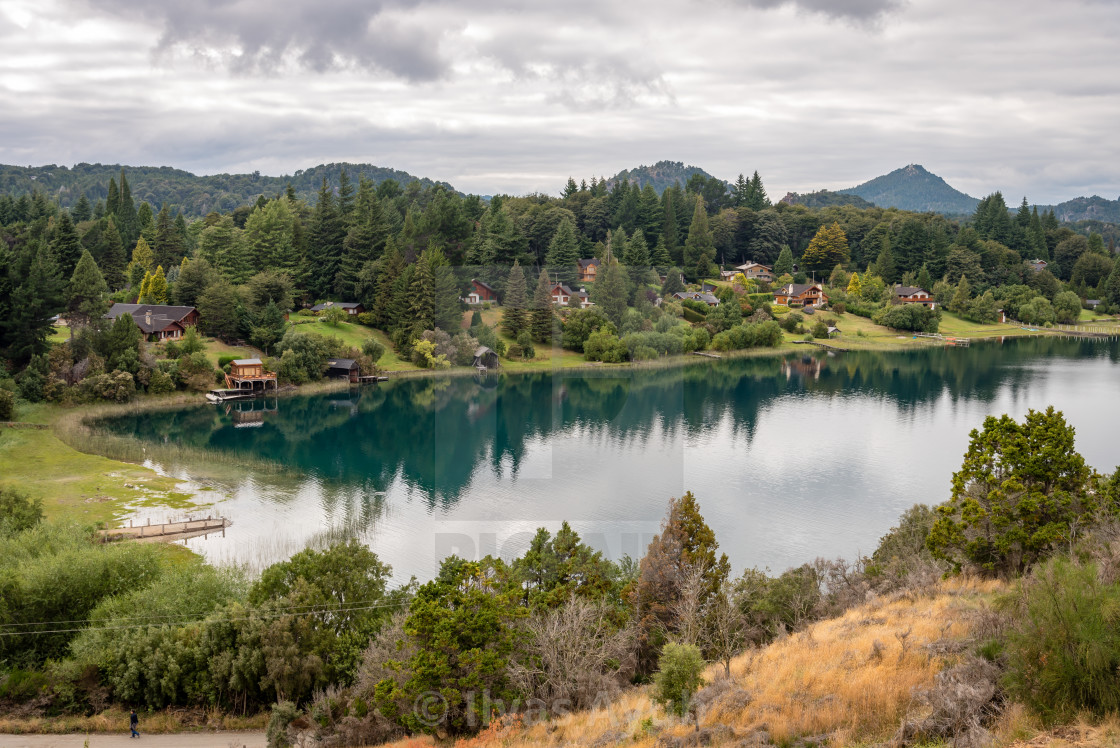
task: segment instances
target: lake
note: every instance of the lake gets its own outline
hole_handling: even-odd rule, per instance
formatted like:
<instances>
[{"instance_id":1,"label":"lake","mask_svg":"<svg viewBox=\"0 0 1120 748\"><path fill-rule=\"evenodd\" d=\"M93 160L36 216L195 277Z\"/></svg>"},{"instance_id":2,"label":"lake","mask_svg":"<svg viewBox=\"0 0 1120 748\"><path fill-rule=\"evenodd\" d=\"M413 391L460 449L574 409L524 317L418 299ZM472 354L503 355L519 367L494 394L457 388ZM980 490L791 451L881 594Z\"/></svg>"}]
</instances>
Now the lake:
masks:
<instances>
[{"instance_id":1,"label":"lake","mask_svg":"<svg viewBox=\"0 0 1120 748\"><path fill-rule=\"evenodd\" d=\"M778 571L813 559L869 553L906 507L944 502L973 430L990 414L1014 414L1055 405L1077 429L1077 447L1092 467L1109 472L1120 462L1120 341L1041 337L975 343L969 348L930 347L908 352L827 354L816 349L803 355L699 361L693 365L662 368L561 370L534 375L407 379L324 394L182 408L111 418L100 424L110 432L203 449L245 461L245 468L218 486L222 496L211 510L234 521L225 537L188 540L188 545L214 562L269 563L341 532L355 532L389 563L397 580L429 579L443 556L517 555L539 525L555 530L564 519L609 557L640 556L659 526L668 498L692 490L736 573L751 565ZM284 464L296 474L279 476L251 466L258 458ZM176 475L200 477L205 465L170 468ZM161 517L145 509L136 518Z\"/></svg>"}]
</instances>

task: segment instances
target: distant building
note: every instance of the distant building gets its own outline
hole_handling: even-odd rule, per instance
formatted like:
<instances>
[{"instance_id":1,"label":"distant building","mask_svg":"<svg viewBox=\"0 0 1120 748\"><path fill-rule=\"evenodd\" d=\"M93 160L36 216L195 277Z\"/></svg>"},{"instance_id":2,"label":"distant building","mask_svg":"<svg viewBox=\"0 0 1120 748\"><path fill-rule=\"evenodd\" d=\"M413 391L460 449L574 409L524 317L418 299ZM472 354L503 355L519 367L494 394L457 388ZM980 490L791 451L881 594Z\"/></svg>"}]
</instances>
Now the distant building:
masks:
<instances>
[{"instance_id":1,"label":"distant building","mask_svg":"<svg viewBox=\"0 0 1120 748\"><path fill-rule=\"evenodd\" d=\"M1033 259L1028 262L1031 269L1036 272L1040 272L1048 267L1048 263L1044 260L1040 259Z\"/></svg>"},{"instance_id":2,"label":"distant building","mask_svg":"<svg viewBox=\"0 0 1120 748\"><path fill-rule=\"evenodd\" d=\"M774 277L772 268L755 262L748 262L744 264L736 267L735 270L742 273L747 278L769 283L773 282Z\"/></svg>"},{"instance_id":3,"label":"distant building","mask_svg":"<svg viewBox=\"0 0 1120 748\"><path fill-rule=\"evenodd\" d=\"M332 379L347 379L353 383L359 382L359 364L354 360L350 359L336 358L327 361L326 377Z\"/></svg>"},{"instance_id":4,"label":"distant building","mask_svg":"<svg viewBox=\"0 0 1120 748\"><path fill-rule=\"evenodd\" d=\"M598 268L601 261L597 258L590 258L588 259L582 259L578 260L578 279L580 283L592 283L596 280Z\"/></svg>"},{"instance_id":5,"label":"distant building","mask_svg":"<svg viewBox=\"0 0 1120 748\"><path fill-rule=\"evenodd\" d=\"M899 285L895 285L893 292L895 299L904 304L919 304L927 308L932 309L936 308L936 303L931 293L922 288L905 286Z\"/></svg>"},{"instance_id":6,"label":"distant building","mask_svg":"<svg viewBox=\"0 0 1120 748\"><path fill-rule=\"evenodd\" d=\"M790 283L775 292L775 303L784 306L816 307L823 306L829 300L821 284L802 284Z\"/></svg>"},{"instance_id":7,"label":"distant building","mask_svg":"<svg viewBox=\"0 0 1120 748\"><path fill-rule=\"evenodd\" d=\"M465 302L469 304L476 305L485 302L489 302L496 303L498 298L496 290L485 282L478 279L471 279L472 290L465 298Z\"/></svg>"},{"instance_id":8,"label":"distant building","mask_svg":"<svg viewBox=\"0 0 1120 748\"><path fill-rule=\"evenodd\" d=\"M569 306L572 296L579 297L581 308L586 308L593 305L589 300L589 296L585 289L574 290L564 284L553 283L550 293L554 304L560 306Z\"/></svg>"},{"instance_id":9,"label":"distant building","mask_svg":"<svg viewBox=\"0 0 1120 748\"><path fill-rule=\"evenodd\" d=\"M181 338L187 327L196 325L200 315L195 307L143 304L131 304L115 303L105 315L105 318L114 320L125 314L130 315L144 334L149 337L155 337L161 340L175 340Z\"/></svg>"},{"instance_id":10,"label":"distant building","mask_svg":"<svg viewBox=\"0 0 1120 748\"><path fill-rule=\"evenodd\" d=\"M357 302L341 302L327 301L311 307L311 312L322 312L330 308L335 307L343 309L350 315L357 315L365 312L364 306Z\"/></svg>"},{"instance_id":11,"label":"distant building","mask_svg":"<svg viewBox=\"0 0 1120 748\"><path fill-rule=\"evenodd\" d=\"M686 291L684 292L677 292L673 294L674 298L680 300L690 300L699 301L710 307L715 307L719 305L719 301L712 293L704 292Z\"/></svg>"}]
</instances>

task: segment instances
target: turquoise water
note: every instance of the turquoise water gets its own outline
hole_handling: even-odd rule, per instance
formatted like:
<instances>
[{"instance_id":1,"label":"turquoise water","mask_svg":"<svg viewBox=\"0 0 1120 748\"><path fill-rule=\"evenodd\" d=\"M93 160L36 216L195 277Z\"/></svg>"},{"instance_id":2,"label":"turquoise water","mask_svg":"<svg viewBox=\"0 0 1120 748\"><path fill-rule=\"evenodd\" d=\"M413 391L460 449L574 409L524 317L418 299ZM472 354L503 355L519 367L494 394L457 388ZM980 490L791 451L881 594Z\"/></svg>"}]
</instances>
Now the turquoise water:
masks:
<instances>
[{"instance_id":1,"label":"turquoise water","mask_svg":"<svg viewBox=\"0 0 1120 748\"><path fill-rule=\"evenodd\" d=\"M407 379L328 394L220 406L202 405L112 419L102 425L113 432L280 462L298 472L298 479L280 479L246 469L214 509L235 522L225 537L191 540L188 545L214 560L264 563L284 557L336 527L355 531L394 567L397 578L429 578L443 555L516 554L539 525L554 528L565 519L611 558L640 555L659 525L668 498L691 489L736 569L757 564L777 571L815 558L870 552L902 511L916 502L943 502L972 430L989 414L1024 414L1028 408L1058 407L1077 428L1079 449L1093 467L1110 472L1120 461L1120 342L1041 337L899 353L857 353L711 361L665 369L597 369L479 378Z\"/></svg>"}]
</instances>

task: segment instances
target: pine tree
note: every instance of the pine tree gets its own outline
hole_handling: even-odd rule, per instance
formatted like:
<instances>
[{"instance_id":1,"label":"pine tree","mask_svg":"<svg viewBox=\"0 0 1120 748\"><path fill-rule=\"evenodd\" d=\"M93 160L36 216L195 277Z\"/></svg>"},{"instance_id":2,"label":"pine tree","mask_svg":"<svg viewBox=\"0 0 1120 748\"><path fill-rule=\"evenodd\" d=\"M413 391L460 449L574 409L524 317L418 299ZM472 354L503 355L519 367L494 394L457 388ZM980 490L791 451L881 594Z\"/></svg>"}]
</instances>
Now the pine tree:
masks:
<instances>
[{"instance_id":1,"label":"pine tree","mask_svg":"<svg viewBox=\"0 0 1120 748\"><path fill-rule=\"evenodd\" d=\"M122 169L120 176L120 193L117 208L114 212L122 238L127 244L136 241L140 235L140 228L138 222L137 208L132 198L129 184Z\"/></svg>"},{"instance_id":2,"label":"pine tree","mask_svg":"<svg viewBox=\"0 0 1120 748\"><path fill-rule=\"evenodd\" d=\"M119 210L120 200L119 190L115 178L111 177L109 184L105 208L107 214L111 216L115 216Z\"/></svg>"},{"instance_id":3,"label":"pine tree","mask_svg":"<svg viewBox=\"0 0 1120 748\"><path fill-rule=\"evenodd\" d=\"M409 288L410 306L410 311L414 336L426 330L431 330L435 328L435 270L430 250L426 249L421 253L413 267L413 271Z\"/></svg>"},{"instance_id":4,"label":"pine tree","mask_svg":"<svg viewBox=\"0 0 1120 748\"><path fill-rule=\"evenodd\" d=\"M530 317L530 330L533 340L542 343L549 343L552 337L554 313L551 292L552 285L546 270L542 269L533 296Z\"/></svg>"},{"instance_id":5,"label":"pine tree","mask_svg":"<svg viewBox=\"0 0 1120 748\"><path fill-rule=\"evenodd\" d=\"M628 291L626 274L622 266L616 261L612 261L600 270L600 274L591 292L593 301L607 316L616 327L620 327L627 308Z\"/></svg>"},{"instance_id":6,"label":"pine tree","mask_svg":"<svg viewBox=\"0 0 1120 748\"><path fill-rule=\"evenodd\" d=\"M770 207L771 203L767 195L760 176L757 170L753 174L750 182L749 191L749 199L747 207L757 211L765 208Z\"/></svg>"},{"instance_id":7,"label":"pine tree","mask_svg":"<svg viewBox=\"0 0 1120 748\"><path fill-rule=\"evenodd\" d=\"M93 257L88 250L84 250L75 268L70 280L68 290L68 314L72 330L75 325L88 325L92 319L101 318L107 307L103 298L108 289L105 281Z\"/></svg>"},{"instance_id":8,"label":"pine tree","mask_svg":"<svg viewBox=\"0 0 1120 748\"><path fill-rule=\"evenodd\" d=\"M362 269L367 263L377 260L383 253L389 234L389 230L381 204L374 192L372 183L362 177L359 184L357 202L353 218L353 223L343 243L344 252L335 285L337 292L344 298L350 299L355 297L355 284Z\"/></svg>"},{"instance_id":9,"label":"pine tree","mask_svg":"<svg viewBox=\"0 0 1120 748\"><path fill-rule=\"evenodd\" d=\"M311 223L308 252L309 256L309 273L308 284L312 297L322 298L328 295L334 283L340 265L345 235L345 227L338 213L334 199L325 178L323 178Z\"/></svg>"},{"instance_id":10,"label":"pine tree","mask_svg":"<svg viewBox=\"0 0 1120 748\"><path fill-rule=\"evenodd\" d=\"M52 254L45 244L40 243L37 249L32 245L28 245L15 260L14 264L17 268L18 283L13 290L8 314L5 357L11 359L19 368L34 356L46 354L50 347L48 337L53 329L53 316L63 310L63 283Z\"/></svg>"},{"instance_id":11,"label":"pine tree","mask_svg":"<svg viewBox=\"0 0 1120 748\"><path fill-rule=\"evenodd\" d=\"M732 190L734 195L733 204L737 207L749 207L750 199L750 182L745 178L743 173L740 173Z\"/></svg>"},{"instance_id":12,"label":"pine tree","mask_svg":"<svg viewBox=\"0 0 1120 748\"><path fill-rule=\"evenodd\" d=\"M1105 299L1114 311L1120 309L1120 258L1114 261L1114 268L1105 281L1104 280Z\"/></svg>"},{"instance_id":13,"label":"pine tree","mask_svg":"<svg viewBox=\"0 0 1120 748\"><path fill-rule=\"evenodd\" d=\"M546 254L546 264L549 270L560 283L570 284L575 282L578 276L579 242L575 226L566 216L559 224L553 236Z\"/></svg>"},{"instance_id":14,"label":"pine tree","mask_svg":"<svg viewBox=\"0 0 1120 748\"><path fill-rule=\"evenodd\" d=\"M149 273L154 265L154 255L148 243L142 238L138 240L132 253L132 259L128 267L128 277L130 285L134 287L138 285L147 273Z\"/></svg>"},{"instance_id":15,"label":"pine tree","mask_svg":"<svg viewBox=\"0 0 1120 748\"><path fill-rule=\"evenodd\" d=\"M105 227L102 233L103 248L101 266L105 280L110 290L122 288L126 281L125 271L127 264L127 258L121 238L113 219L109 216L105 218Z\"/></svg>"},{"instance_id":16,"label":"pine tree","mask_svg":"<svg viewBox=\"0 0 1120 748\"><path fill-rule=\"evenodd\" d=\"M519 262L515 261L510 271L503 301L503 312L501 325L507 336L516 340L517 336L528 327L528 319L527 312L528 306L526 278Z\"/></svg>"},{"instance_id":17,"label":"pine tree","mask_svg":"<svg viewBox=\"0 0 1120 748\"><path fill-rule=\"evenodd\" d=\"M957 287L956 291L949 305L949 310L959 314L967 311L971 300L971 293L970 286L966 277L962 275Z\"/></svg>"},{"instance_id":18,"label":"pine tree","mask_svg":"<svg viewBox=\"0 0 1120 748\"><path fill-rule=\"evenodd\" d=\"M662 238L671 263L680 263L682 258L679 246L679 235L675 204L675 196L676 192L673 187L665 190L662 196L663 221Z\"/></svg>"},{"instance_id":19,"label":"pine tree","mask_svg":"<svg viewBox=\"0 0 1120 748\"><path fill-rule=\"evenodd\" d=\"M337 203L339 215L344 225L349 226L355 205L354 200L354 188L346 170L342 169L340 174Z\"/></svg>"},{"instance_id":20,"label":"pine tree","mask_svg":"<svg viewBox=\"0 0 1120 748\"><path fill-rule=\"evenodd\" d=\"M847 287L847 294L854 299L860 299L862 292L862 282L858 273L853 272Z\"/></svg>"},{"instance_id":21,"label":"pine tree","mask_svg":"<svg viewBox=\"0 0 1120 748\"><path fill-rule=\"evenodd\" d=\"M651 253L651 264L660 271L666 271L672 264L672 260L665 244L664 237L659 237L656 245Z\"/></svg>"},{"instance_id":22,"label":"pine tree","mask_svg":"<svg viewBox=\"0 0 1120 748\"><path fill-rule=\"evenodd\" d=\"M392 328L392 307L395 287L398 280L405 270L405 262L393 238L389 237L386 243L386 248L382 256L378 261L379 269L373 307L370 311L374 314L375 322L379 327L388 330Z\"/></svg>"},{"instance_id":23,"label":"pine tree","mask_svg":"<svg viewBox=\"0 0 1120 748\"><path fill-rule=\"evenodd\" d=\"M836 266L848 261L848 245L846 237L837 221L831 225L821 226L810 242L803 256L804 263L811 269L826 273L830 273Z\"/></svg>"},{"instance_id":24,"label":"pine tree","mask_svg":"<svg viewBox=\"0 0 1120 748\"><path fill-rule=\"evenodd\" d=\"M269 270L283 271L292 274L296 269L298 262L292 243L292 229L293 219L287 199L277 199L253 210L245 223L244 238L253 271L258 272Z\"/></svg>"},{"instance_id":25,"label":"pine tree","mask_svg":"<svg viewBox=\"0 0 1120 748\"><path fill-rule=\"evenodd\" d=\"M927 265L923 263L917 279L918 287L927 291L931 290L932 286L932 279Z\"/></svg>"},{"instance_id":26,"label":"pine tree","mask_svg":"<svg viewBox=\"0 0 1120 748\"><path fill-rule=\"evenodd\" d=\"M453 270L444 253L433 240L429 244L426 254L432 268L434 315L435 326L452 334L456 333L461 329L462 309L458 284Z\"/></svg>"},{"instance_id":27,"label":"pine tree","mask_svg":"<svg viewBox=\"0 0 1120 748\"><path fill-rule=\"evenodd\" d=\"M147 270L139 284L136 302L141 304L150 303L148 296L148 289L150 285L153 273Z\"/></svg>"},{"instance_id":28,"label":"pine tree","mask_svg":"<svg viewBox=\"0 0 1120 748\"><path fill-rule=\"evenodd\" d=\"M651 183L647 183L642 189L639 197L637 227L643 234L647 246L655 244L661 234L663 221L661 201L656 191Z\"/></svg>"},{"instance_id":29,"label":"pine tree","mask_svg":"<svg viewBox=\"0 0 1120 748\"><path fill-rule=\"evenodd\" d=\"M686 290L681 278L682 274L680 268L672 267L667 271L665 280L662 286L661 291L662 298L666 300L670 300L674 294Z\"/></svg>"},{"instance_id":30,"label":"pine tree","mask_svg":"<svg viewBox=\"0 0 1120 748\"><path fill-rule=\"evenodd\" d=\"M708 219L703 199L698 197L688 235L685 244L685 275L692 280L699 280L714 275L716 271L714 260L716 252L713 239L710 232Z\"/></svg>"},{"instance_id":31,"label":"pine tree","mask_svg":"<svg viewBox=\"0 0 1120 748\"><path fill-rule=\"evenodd\" d=\"M892 255L890 242L888 237L884 237L881 250L879 252L874 264L874 273L886 283L893 283L896 277L895 263Z\"/></svg>"},{"instance_id":32,"label":"pine tree","mask_svg":"<svg viewBox=\"0 0 1120 748\"><path fill-rule=\"evenodd\" d=\"M59 217L51 247L57 265L61 276L68 279L73 272L81 256L83 249L72 222L70 216L67 212L62 212Z\"/></svg>"},{"instance_id":33,"label":"pine tree","mask_svg":"<svg viewBox=\"0 0 1120 748\"><path fill-rule=\"evenodd\" d=\"M791 249L787 245L783 245L781 250L773 267L773 272L775 277L779 277L786 274L792 274L793 268L793 257Z\"/></svg>"},{"instance_id":34,"label":"pine tree","mask_svg":"<svg viewBox=\"0 0 1120 748\"><path fill-rule=\"evenodd\" d=\"M566 199L577 193L579 189L573 177L569 177L562 193L562 198Z\"/></svg>"},{"instance_id":35,"label":"pine tree","mask_svg":"<svg viewBox=\"0 0 1120 748\"><path fill-rule=\"evenodd\" d=\"M626 267L633 293L638 293L648 281L651 274L651 266L650 254L644 236L640 231L636 231L627 244L626 251L621 260Z\"/></svg>"},{"instance_id":36,"label":"pine tree","mask_svg":"<svg viewBox=\"0 0 1120 748\"><path fill-rule=\"evenodd\" d=\"M92 209L87 196L83 193L75 205L72 211L73 219L77 224L91 219L92 215Z\"/></svg>"},{"instance_id":37,"label":"pine tree","mask_svg":"<svg viewBox=\"0 0 1120 748\"><path fill-rule=\"evenodd\" d=\"M156 270L151 276L147 289L147 299L146 303L163 305L168 303L169 299L169 292L168 283L163 270L162 266L157 266Z\"/></svg>"},{"instance_id":38,"label":"pine tree","mask_svg":"<svg viewBox=\"0 0 1120 748\"><path fill-rule=\"evenodd\" d=\"M178 265L185 256L182 240L171 216L168 204L164 203L156 219L153 250L157 263L169 266Z\"/></svg>"}]
</instances>

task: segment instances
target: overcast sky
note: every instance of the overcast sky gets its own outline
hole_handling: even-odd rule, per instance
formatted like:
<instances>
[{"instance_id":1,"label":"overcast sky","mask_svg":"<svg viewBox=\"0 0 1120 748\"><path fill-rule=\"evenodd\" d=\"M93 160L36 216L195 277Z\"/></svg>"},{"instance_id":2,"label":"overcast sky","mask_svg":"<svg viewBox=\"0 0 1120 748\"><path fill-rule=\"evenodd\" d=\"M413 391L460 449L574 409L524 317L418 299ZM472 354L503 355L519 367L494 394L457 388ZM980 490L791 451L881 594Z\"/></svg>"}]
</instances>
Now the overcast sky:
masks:
<instances>
[{"instance_id":1,"label":"overcast sky","mask_svg":"<svg viewBox=\"0 0 1120 748\"><path fill-rule=\"evenodd\" d=\"M0 163L27 165L93 162L175 166L200 174L252 171L278 175L330 161L369 162L439 179L471 193L558 192L569 175L587 178L665 159L695 164L726 180L758 169L773 199L792 191L847 187L915 162L976 197L1001 189L1013 201L1048 203L1088 194L1120 196L1120 0L630 0L151 0L0 0Z\"/></svg>"}]
</instances>

